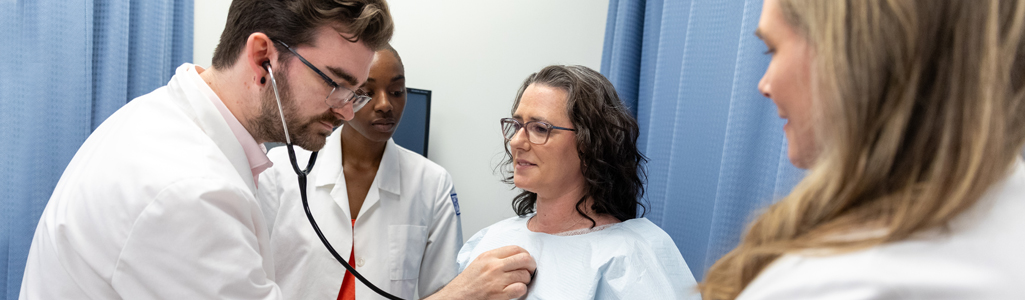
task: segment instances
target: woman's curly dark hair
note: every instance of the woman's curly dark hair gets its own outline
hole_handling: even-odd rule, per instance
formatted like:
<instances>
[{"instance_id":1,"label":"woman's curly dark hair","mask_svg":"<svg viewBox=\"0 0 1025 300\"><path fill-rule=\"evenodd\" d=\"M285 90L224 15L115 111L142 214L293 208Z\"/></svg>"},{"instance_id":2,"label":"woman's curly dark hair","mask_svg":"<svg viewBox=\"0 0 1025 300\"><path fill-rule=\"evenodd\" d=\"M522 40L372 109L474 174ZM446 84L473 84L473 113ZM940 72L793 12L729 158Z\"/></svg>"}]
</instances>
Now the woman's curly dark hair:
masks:
<instances>
[{"instance_id":1,"label":"woman's curly dark hair","mask_svg":"<svg viewBox=\"0 0 1025 300\"><path fill-rule=\"evenodd\" d=\"M562 89L567 92L567 112L574 126L577 152L581 162L581 171L585 180L585 195L577 202L576 211L592 222L592 227L597 223L580 209L589 197L593 199L591 210L599 214L609 214L622 221L638 217L638 205L642 211L640 216L644 215L646 208L639 200L644 195L644 180L646 176L643 164L648 161L637 148L639 129L637 122L619 98L611 82L598 72L583 66L552 65L528 76L518 91L512 109L514 114L526 88L533 84ZM514 198L512 205L516 213L521 216L534 212L538 194L524 190ZM513 158L507 141L505 145L506 158L501 165L506 175L502 182L513 184Z\"/></svg>"}]
</instances>

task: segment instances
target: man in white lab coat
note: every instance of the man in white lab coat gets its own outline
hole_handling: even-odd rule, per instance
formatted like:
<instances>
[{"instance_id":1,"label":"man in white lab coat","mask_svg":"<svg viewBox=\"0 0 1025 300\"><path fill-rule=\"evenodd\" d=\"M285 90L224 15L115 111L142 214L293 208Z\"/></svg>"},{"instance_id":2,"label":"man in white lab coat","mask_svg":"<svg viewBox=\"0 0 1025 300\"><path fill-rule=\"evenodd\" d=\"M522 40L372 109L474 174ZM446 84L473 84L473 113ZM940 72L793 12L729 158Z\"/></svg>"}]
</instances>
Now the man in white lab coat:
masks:
<instances>
[{"instance_id":1,"label":"man in white lab coat","mask_svg":"<svg viewBox=\"0 0 1025 300\"><path fill-rule=\"evenodd\" d=\"M422 156L395 144L390 138L399 124L406 101L404 69L398 54L392 47L375 52L367 82L361 89L373 98L329 138L326 145L318 154L318 167L310 173L309 205L318 225L337 252L364 276L384 290L405 299L412 299L414 294L431 295L457 275L456 255L463 243L456 193L451 177L445 169ZM270 234L278 282L284 296L290 299L382 299L378 295L359 282L328 252L311 227L301 203L297 180L284 147L278 147L268 154L275 165L261 175L262 187L258 196L271 227ZM310 151L296 151L300 162L310 157Z\"/></svg>"},{"instance_id":2,"label":"man in white lab coat","mask_svg":"<svg viewBox=\"0 0 1025 300\"><path fill-rule=\"evenodd\" d=\"M282 299L276 280L267 222L254 194L260 186L258 175L271 164L260 146L262 142L285 141L285 122L291 142L306 149L319 150L334 126L353 116L354 105L364 98L352 93L366 80L374 50L383 46L391 36L392 24L386 3L379 1L288 0L284 1L240 0L232 2L228 20L210 70L189 64L179 67L169 84L132 101L102 123L84 143L63 174L39 222L27 260L20 299ZM534 267L521 248L497 253L478 264L475 285L487 287L492 291L466 290L472 280L457 279L441 295L499 295L502 288L518 291L528 280L509 281L506 272L521 278Z\"/></svg>"}]
</instances>

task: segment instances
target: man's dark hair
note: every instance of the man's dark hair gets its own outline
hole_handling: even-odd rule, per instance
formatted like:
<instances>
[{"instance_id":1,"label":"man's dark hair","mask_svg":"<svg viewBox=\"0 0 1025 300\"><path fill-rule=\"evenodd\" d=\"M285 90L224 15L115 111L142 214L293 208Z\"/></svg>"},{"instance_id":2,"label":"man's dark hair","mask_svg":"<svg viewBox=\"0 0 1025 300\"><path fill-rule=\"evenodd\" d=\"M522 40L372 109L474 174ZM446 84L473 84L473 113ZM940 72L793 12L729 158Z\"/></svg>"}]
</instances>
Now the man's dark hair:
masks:
<instances>
[{"instance_id":1,"label":"man's dark hair","mask_svg":"<svg viewBox=\"0 0 1025 300\"><path fill-rule=\"evenodd\" d=\"M361 41L374 52L386 46L392 35L394 26L386 3L382 0L234 0L230 6L226 25L212 59L213 68L223 69L232 66L238 59L250 35L256 32L262 32L272 39L280 41L292 47L310 44L318 27L335 23L344 27L337 28L348 41L355 42ZM279 44L274 43L281 54L280 60L290 57L291 53Z\"/></svg>"},{"instance_id":2,"label":"man's dark hair","mask_svg":"<svg viewBox=\"0 0 1025 300\"><path fill-rule=\"evenodd\" d=\"M639 129L637 122L619 98L611 82L599 73L585 66L571 66L553 65L529 76L523 83L516 96L512 110L514 114L526 88L532 84L561 89L567 93L567 113L575 129L577 152L581 162L580 168L585 180L585 195L576 203L576 210L595 225L595 221L580 210L589 196L592 200L591 210L599 214L609 214L622 221L638 217L638 206L647 209L637 200L644 195L644 180L646 176L643 165L647 160L637 148ZM521 216L534 212L538 194L525 190L513 199L513 207L516 213ZM514 163L508 141L505 145L506 159L501 165L508 167ZM513 175L511 170L507 170L504 182L513 184Z\"/></svg>"}]
</instances>

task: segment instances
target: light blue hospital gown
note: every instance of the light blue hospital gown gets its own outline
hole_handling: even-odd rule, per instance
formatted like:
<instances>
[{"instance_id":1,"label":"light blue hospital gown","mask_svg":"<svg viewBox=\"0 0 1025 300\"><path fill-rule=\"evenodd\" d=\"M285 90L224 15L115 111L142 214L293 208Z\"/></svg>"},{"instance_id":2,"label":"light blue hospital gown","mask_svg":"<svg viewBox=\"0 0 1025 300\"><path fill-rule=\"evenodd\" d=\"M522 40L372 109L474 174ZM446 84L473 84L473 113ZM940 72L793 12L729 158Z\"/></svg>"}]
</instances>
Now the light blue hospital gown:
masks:
<instances>
[{"instance_id":1,"label":"light blue hospital gown","mask_svg":"<svg viewBox=\"0 0 1025 300\"><path fill-rule=\"evenodd\" d=\"M524 299L689 299L700 300L700 296L696 290L696 281L671 238L665 232L644 217L610 225L600 230L565 236L534 232L527 229L527 222L532 215L514 217L501 221L479 231L464 244L457 257L460 273L483 252L509 245L517 245L527 250L536 261L538 269Z\"/></svg>"}]
</instances>

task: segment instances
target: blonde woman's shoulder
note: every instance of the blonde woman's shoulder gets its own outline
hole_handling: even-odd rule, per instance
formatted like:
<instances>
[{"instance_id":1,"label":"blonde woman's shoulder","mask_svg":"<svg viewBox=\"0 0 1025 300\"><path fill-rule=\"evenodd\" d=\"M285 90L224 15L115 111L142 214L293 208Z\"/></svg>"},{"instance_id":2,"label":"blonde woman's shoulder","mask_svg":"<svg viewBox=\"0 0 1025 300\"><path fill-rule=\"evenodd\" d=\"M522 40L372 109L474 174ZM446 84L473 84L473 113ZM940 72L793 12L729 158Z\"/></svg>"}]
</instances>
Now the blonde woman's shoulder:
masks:
<instances>
[{"instance_id":1,"label":"blonde woman's shoulder","mask_svg":"<svg viewBox=\"0 0 1025 300\"><path fill-rule=\"evenodd\" d=\"M817 253L787 254L775 261L758 276L737 299L749 300L754 299L1025 299L1025 290L1020 288L1025 282L1025 238L1025 183L1025 165L1019 161L1009 176L992 187L975 206L951 222L950 226L921 234L912 239L886 244L864 250L836 255Z\"/></svg>"}]
</instances>

